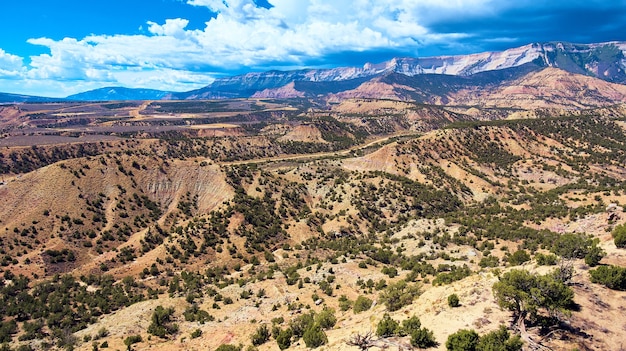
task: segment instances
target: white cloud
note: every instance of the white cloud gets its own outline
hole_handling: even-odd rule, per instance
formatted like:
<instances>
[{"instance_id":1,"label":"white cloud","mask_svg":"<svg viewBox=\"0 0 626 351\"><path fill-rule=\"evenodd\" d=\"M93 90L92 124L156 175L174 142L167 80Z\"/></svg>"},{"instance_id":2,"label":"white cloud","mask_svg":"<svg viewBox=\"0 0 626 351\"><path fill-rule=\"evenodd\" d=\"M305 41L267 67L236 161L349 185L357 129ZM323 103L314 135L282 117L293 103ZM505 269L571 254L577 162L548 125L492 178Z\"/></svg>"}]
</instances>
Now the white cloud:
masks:
<instances>
[{"instance_id":1,"label":"white cloud","mask_svg":"<svg viewBox=\"0 0 626 351\"><path fill-rule=\"evenodd\" d=\"M0 78L18 77L24 69L23 63L23 59L18 56L10 54L1 49L0 50Z\"/></svg>"},{"instance_id":2,"label":"white cloud","mask_svg":"<svg viewBox=\"0 0 626 351\"><path fill-rule=\"evenodd\" d=\"M78 81L87 84L118 84L134 87L146 87L175 90L189 90L208 84L212 79L212 71L238 69L244 67L262 68L273 65L284 67L305 65L308 60L322 58L326 55L339 52L399 48L415 51L425 43L445 43L464 34L443 35L430 32L424 24L432 20L434 16L451 16L480 11L492 0L301 0L269 0L273 6L269 9L256 6L252 0L186 0L189 5L206 7L218 14L208 21L202 30L188 30L189 20L180 18L168 19L163 23L147 22L147 35L93 35L83 38L67 38L59 40L44 38L30 39L28 43L48 47L51 53L31 57L30 66L24 71L22 59L0 50L0 77L12 72L32 82L43 80L67 82L63 91L76 92L84 86L68 82Z\"/></svg>"},{"instance_id":3,"label":"white cloud","mask_svg":"<svg viewBox=\"0 0 626 351\"><path fill-rule=\"evenodd\" d=\"M185 29L189 23L189 21L185 19L175 18L177 19L167 19L165 25L160 25L156 23L149 21L147 22L149 26L148 31L154 34L164 36L170 36L178 38L184 38L185 34Z\"/></svg>"}]
</instances>

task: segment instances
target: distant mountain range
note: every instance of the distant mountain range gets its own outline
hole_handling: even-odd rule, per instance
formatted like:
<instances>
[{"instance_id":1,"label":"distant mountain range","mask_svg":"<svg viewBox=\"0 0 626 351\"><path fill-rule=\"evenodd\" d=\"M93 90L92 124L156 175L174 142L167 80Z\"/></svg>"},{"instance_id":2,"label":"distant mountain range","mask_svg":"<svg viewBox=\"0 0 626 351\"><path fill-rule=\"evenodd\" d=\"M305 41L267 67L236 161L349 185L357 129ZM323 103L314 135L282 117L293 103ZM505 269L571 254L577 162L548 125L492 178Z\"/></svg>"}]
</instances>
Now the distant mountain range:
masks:
<instances>
[{"instance_id":1,"label":"distant mountain range","mask_svg":"<svg viewBox=\"0 0 626 351\"><path fill-rule=\"evenodd\" d=\"M531 91L528 86L530 75L525 83L517 80L524 80L526 76L550 68L549 73L544 74L543 79L568 80L569 87L560 88L589 90L589 85L594 87L587 95L596 96L596 100L591 99L581 105L596 105L601 102L620 101L623 97L620 92L626 81L626 42L615 42L591 44L575 44L558 42L532 44L499 52L490 52L466 55L417 58L397 58L378 64L367 63L362 67L344 67L328 69L307 69L288 71L271 71L250 73L218 79L201 89L178 93L147 89L133 89L117 87L102 88L70 96L66 99L82 101L185 99L265 98L290 98L301 97L326 99L331 101L351 97L382 97L434 103L469 103L486 104L490 98L495 106L493 95L517 92L517 95L547 94L556 98L557 102L562 98L576 98L576 94L569 92L560 95L554 82L534 80L535 84L544 85ZM33 101L33 97L0 95L0 101L8 101L13 96L16 101ZM611 91L610 97L603 93L602 89ZM580 99L586 96L578 91Z\"/></svg>"},{"instance_id":2,"label":"distant mountain range","mask_svg":"<svg viewBox=\"0 0 626 351\"><path fill-rule=\"evenodd\" d=\"M119 87L107 87L103 88L92 90L68 96L66 99L80 101L106 101L129 100L159 100L173 93L169 92L151 89L138 89Z\"/></svg>"},{"instance_id":3,"label":"distant mountain range","mask_svg":"<svg viewBox=\"0 0 626 351\"><path fill-rule=\"evenodd\" d=\"M60 98L51 98L36 96L24 95L18 94L4 93L0 92L0 103L12 103L35 102L50 102L64 100Z\"/></svg>"},{"instance_id":4,"label":"distant mountain range","mask_svg":"<svg viewBox=\"0 0 626 351\"><path fill-rule=\"evenodd\" d=\"M78 101L110 101L133 100L160 100L172 94L172 92L163 91L151 89L139 89L120 87L105 87L68 96L65 98L51 98L45 97L24 95L5 93L0 93L0 103L22 103L27 102L32 103L39 102Z\"/></svg>"},{"instance_id":5,"label":"distant mountain range","mask_svg":"<svg viewBox=\"0 0 626 351\"><path fill-rule=\"evenodd\" d=\"M175 99L212 99L250 97L310 97L337 93L342 90L351 90L368 81L382 77L416 77L411 81L420 85L421 76L430 75L424 81L433 81L441 77L442 82L433 84L440 86L451 79L447 76L468 77L484 72L505 70L524 66L523 71L528 71L528 67L537 70L549 67L559 68L567 72L590 76L610 82L622 84L626 83L626 42L609 42L611 43L587 44L554 43L532 44L499 52L490 52L467 55L418 58L397 58L378 64L366 64L362 67L348 67L328 69L313 69L289 71L272 71L253 73L218 79L206 87L188 92L172 94L166 98Z\"/></svg>"}]
</instances>

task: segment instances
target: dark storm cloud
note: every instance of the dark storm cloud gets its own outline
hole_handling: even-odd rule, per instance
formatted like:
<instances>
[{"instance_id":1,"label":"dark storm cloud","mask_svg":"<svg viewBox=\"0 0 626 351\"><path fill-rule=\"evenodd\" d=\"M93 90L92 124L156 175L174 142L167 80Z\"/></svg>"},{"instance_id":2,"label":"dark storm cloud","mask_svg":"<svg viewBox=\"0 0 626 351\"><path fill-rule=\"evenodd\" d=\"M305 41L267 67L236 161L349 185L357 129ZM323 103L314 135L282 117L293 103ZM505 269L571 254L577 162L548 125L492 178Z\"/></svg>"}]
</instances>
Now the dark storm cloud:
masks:
<instances>
[{"instance_id":1,"label":"dark storm cloud","mask_svg":"<svg viewBox=\"0 0 626 351\"><path fill-rule=\"evenodd\" d=\"M427 52L433 54L459 53L459 47L468 52L483 51L496 51L535 42L562 41L581 43L603 42L626 39L626 1L613 1L531 2L523 1L511 6L487 10L480 15L451 18L439 18L425 25L429 30L436 33L466 33L466 37L459 40L448 47L427 47L422 50L421 56Z\"/></svg>"}]
</instances>

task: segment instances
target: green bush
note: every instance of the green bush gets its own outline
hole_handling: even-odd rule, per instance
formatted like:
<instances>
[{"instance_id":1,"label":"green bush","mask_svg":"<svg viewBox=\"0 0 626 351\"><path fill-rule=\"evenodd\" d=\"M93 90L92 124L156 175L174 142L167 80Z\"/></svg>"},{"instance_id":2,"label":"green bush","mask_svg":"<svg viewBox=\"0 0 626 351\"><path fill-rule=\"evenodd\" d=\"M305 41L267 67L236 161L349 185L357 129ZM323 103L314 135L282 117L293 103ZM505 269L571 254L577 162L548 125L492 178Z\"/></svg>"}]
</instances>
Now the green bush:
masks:
<instances>
[{"instance_id":1,"label":"green bush","mask_svg":"<svg viewBox=\"0 0 626 351\"><path fill-rule=\"evenodd\" d=\"M615 290L626 290L626 268L615 266L601 266L596 269L589 271L591 278L592 282L604 285L609 288Z\"/></svg>"},{"instance_id":2,"label":"green bush","mask_svg":"<svg viewBox=\"0 0 626 351\"><path fill-rule=\"evenodd\" d=\"M449 307L458 307L460 306L460 302L459 298L457 294L452 294L448 296L448 303Z\"/></svg>"},{"instance_id":3,"label":"green bush","mask_svg":"<svg viewBox=\"0 0 626 351\"><path fill-rule=\"evenodd\" d=\"M391 318L391 316L387 313L385 313L380 321L377 326L376 335L380 337L390 337L398 334L399 329L400 331L399 323Z\"/></svg>"},{"instance_id":4,"label":"green bush","mask_svg":"<svg viewBox=\"0 0 626 351\"><path fill-rule=\"evenodd\" d=\"M359 296L356 300L353 307L353 310L355 314L368 310L371 308L373 301L370 299L364 296Z\"/></svg>"},{"instance_id":5,"label":"green bush","mask_svg":"<svg viewBox=\"0 0 626 351\"><path fill-rule=\"evenodd\" d=\"M552 249L552 252L565 259L583 259L589 252L590 248L597 245L597 242L583 234L565 233L560 236L555 242Z\"/></svg>"},{"instance_id":6,"label":"green bush","mask_svg":"<svg viewBox=\"0 0 626 351\"><path fill-rule=\"evenodd\" d=\"M538 265L545 266L552 266L557 264L558 258L556 255L552 254L546 254L538 253L534 255Z\"/></svg>"},{"instance_id":7,"label":"green bush","mask_svg":"<svg viewBox=\"0 0 626 351\"><path fill-rule=\"evenodd\" d=\"M382 268L382 273L387 275L390 277L388 278L393 278L397 276L398 274L398 272L396 268L394 267L390 267L386 266Z\"/></svg>"},{"instance_id":8,"label":"green bush","mask_svg":"<svg viewBox=\"0 0 626 351\"><path fill-rule=\"evenodd\" d=\"M156 307L156 308L152 316L152 321L148 328L148 333L157 336L161 338L165 338L169 335L174 334L178 331L178 325L171 323L171 317L175 310L171 307L167 308L167 309L160 305Z\"/></svg>"},{"instance_id":9,"label":"green bush","mask_svg":"<svg viewBox=\"0 0 626 351\"><path fill-rule=\"evenodd\" d=\"M194 303L184 311L183 315L186 321L192 322L195 321L200 322L198 323L203 324L208 321L213 321L214 317L210 315L207 311L200 309L197 304Z\"/></svg>"},{"instance_id":10,"label":"green bush","mask_svg":"<svg viewBox=\"0 0 626 351\"><path fill-rule=\"evenodd\" d=\"M276 337L276 341L281 351L282 350L289 348L291 344L291 339L293 336L293 332L290 327L286 329L280 331Z\"/></svg>"},{"instance_id":11,"label":"green bush","mask_svg":"<svg viewBox=\"0 0 626 351\"><path fill-rule=\"evenodd\" d=\"M590 267L594 267L598 265L600 261L605 255L606 253L601 248L596 245L598 244L594 244L589 250L585 256L584 260L586 264L590 266Z\"/></svg>"},{"instance_id":12,"label":"green bush","mask_svg":"<svg viewBox=\"0 0 626 351\"><path fill-rule=\"evenodd\" d=\"M128 350L132 350L131 345L138 343L142 341L142 337L139 335L131 335L133 336L128 336L128 337L124 339L124 343L127 347Z\"/></svg>"},{"instance_id":13,"label":"green bush","mask_svg":"<svg viewBox=\"0 0 626 351\"><path fill-rule=\"evenodd\" d=\"M302 338L306 346L310 348L316 348L327 343L328 341L327 337L325 333L319 325L315 324L306 330Z\"/></svg>"},{"instance_id":14,"label":"green bush","mask_svg":"<svg viewBox=\"0 0 626 351\"><path fill-rule=\"evenodd\" d=\"M12 340L12 335L17 333L17 323L13 320L9 320L11 321L4 322L0 321L0 342L2 343L11 342Z\"/></svg>"},{"instance_id":15,"label":"green bush","mask_svg":"<svg viewBox=\"0 0 626 351\"><path fill-rule=\"evenodd\" d=\"M484 257L480 260L479 265L481 268L492 267L497 267L499 264L499 258L491 255L489 255Z\"/></svg>"},{"instance_id":16,"label":"green bush","mask_svg":"<svg viewBox=\"0 0 626 351\"><path fill-rule=\"evenodd\" d=\"M449 284L455 281L463 279L471 275L472 271L467 265L463 265L462 267L452 266L450 272L442 272L436 275L435 279L433 279L433 285L438 285Z\"/></svg>"},{"instance_id":17,"label":"green bush","mask_svg":"<svg viewBox=\"0 0 626 351\"><path fill-rule=\"evenodd\" d=\"M530 255L524 250L519 250L507 257L508 262L511 266L515 266L520 265L530 260Z\"/></svg>"},{"instance_id":18,"label":"green bush","mask_svg":"<svg viewBox=\"0 0 626 351\"><path fill-rule=\"evenodd\" d=\"M411 333L411 337L410 341L412 346L422 349L427 348L436 347L437 343L432 331L426 328L419 328Z\"/></svg>"},{"instance_id":19,"label":"green bush","mask_svg":"<svg viewBox=\"0 0 626 351\"><path fill-rule=\"evenodd\" d=\"M623 225L616 226L613 231L612 234L614 241L615 245L619 248L626 248L626 224L621 224Z\"/></svg>"},{"instance_id":20,"label":"green bush","mask_svg":"<svg viewBox=\"0 0 626 351\"><path fill-rule=\"evenodd\" d=\"M404 281L400 281L396 283L389 285L383 292L380 297L380 301L386 306L389 311L396 311L403 307L412 303L413 299L420 294L420 290L418 285L409 285Z\"/></svg>"},{"instance_id":21,"label":"green bush","mask_svg":"<svg viewBox=\"0 0 626 351\"><path fill-rule=\"evenodd\" d=\"M295 338L297 339L303 336L306 331L314 324L314 315L312 311L311 313L303 314L293 319L289 324L290 328L293 332Z\"/></svg>"},{"instance_id":22,"label":"green bush","mask_svg":"<svg viewBox=\"0 0 626 351\"><path fill-rule=\"evenodd\" d=\"M347 295L341 295L338 300L340 310L342 311L346 311L353 307L353 302L349 300L346 296Z\"/></svg>"},{"instance_id":23,"label":"green bush","mask_svg":"<svg viewBox=\"0 0 626 351\"><path fill-rule=\"evenodd\" d=\"M256 332L252 335L251 340L252 344L256 346L260 345L268 341L270 337L270 332L267 326L268 325L263 324L257 328Z\"/></svg>"},{"instance_id":24,"label":"green bush","mask_svg":"<svg viewBox=\"0 0 626 351\"><path fill-rule=\"evenodd\" d=\"M227 344L222 344L215 350L218 351L241 351L242 347L243 346L238 346Z\"/></svg>"},{"instance_id":25,"label":"green bush","mask_svg":"<svg viewBox=\"0 0 626 351\"><path fill-rule=\"evenodd\" d=\"M446 347L448 351L475 351L479 341L479 336L474 330L470 330L462 329L453 334L449 336L446 342Z\"/></svg>"},{"instance_id":26,"label":"green bush","mask_svg":"<svg viewBox=\"0 0 626 351\"><path fill-rule=\"evenodd\" d=\"M316 315L315 320L315 324L319 325L322 329L327 330L331 328L336 324L337 320L334 314L334 310L330 308L325 307L320 313Z\"/></svg>"},{"instance_id":27,"label":"green bush","mask_svg":"<svg viewBox=\"0 0 626 351\"><path fill-rule=\"evenodd\" d=\"M523 343L521 340L520 336L511 336L505 326L501 325L498 330L489 333L481 336L476 347L476 351L519 351L522 349Z\"/></svg>"},{"instance_id":28,"label":"green bush","mask_svg":"<svg viewBox=\"0 0 626 351\"><path fill-rule=\"evenodd\" d=\"M200 337L202 334L202 330L198 328L196 329L192 332L190 336L191 336L192 339Z\"/></svg>"},{"instance_id":29,"label":"green bush","mask_svg":"<svg viewBox=\"0 0 626 351\"><path fill-rule=\"evenodd\" d=\"M398 334L401 336L411 335L414 331L418 330L421 326L421 322L418 316L413 316L403 321L402 320L401 328L399 328L399 330Z\"/></svg>"}]
</instances>

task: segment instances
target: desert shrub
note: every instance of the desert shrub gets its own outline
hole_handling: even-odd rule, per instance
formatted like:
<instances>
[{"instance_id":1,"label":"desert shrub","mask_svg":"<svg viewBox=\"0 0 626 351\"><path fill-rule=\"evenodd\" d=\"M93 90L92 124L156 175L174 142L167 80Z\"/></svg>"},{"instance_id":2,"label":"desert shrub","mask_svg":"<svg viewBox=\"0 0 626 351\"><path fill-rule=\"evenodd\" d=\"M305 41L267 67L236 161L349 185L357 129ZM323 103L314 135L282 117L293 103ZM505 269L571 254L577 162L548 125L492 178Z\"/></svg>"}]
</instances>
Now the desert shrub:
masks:
<instances>
[{"instance_id":1,"label":"desert shrub","mask_svg":"<svg viewBox=\"0 0 626 351\"><path fill-rule=\"evenodd\" d=\"M437 346L436 340L432 331L426 328L419 328L415 330L409 335L411 336L410 341L412 346L422 349L429 348Z\"/></svg>"},{"instance_id":2,"label":"desert shrub","mask_svg":"<svg viewBox=\"0 0 626 351\"><path fill-rule=\"evenodd\" d=\"M0 343L4 343L11 342L12 340L12 335L17 333L17 323L13 320L9 320L11 321L4 322L0 322Z\"/></svg>"},{"instance_id":3,"label":"desert shrub","mask_svg":"<svg viewBox=\"0 0 626 351\"><path fill-rule=\"evenodd\" d=\"M342 311L346 311L353 307L353 303L344 295L341 295L338 300L340 310Z\"/></svg>"},{"instance_id":4,"label":"desert shrub","mask_svg":"<svg viewBox=\"0 0 626 351\"><path fill-rule=\"evenodd\" d=\"M130 351L132 345L136 343L138 343L142 341L142 337L139 335L131 335L133 336L128 336L128 337L124 339L124 343Z\"/></svg>"},{"instance_id":5,"label":"desert shrub","mask_svg":"<svg viewBox=\"0 0 626 351\"><path fill-rule=\"evenodd\" d=\"M291 339L293 335L293 330L292 332L291 328L287 328L287 329L279 331L279 332L276 337L276 341L281 351L282 350L289 348L291 345Z\"/></svg>"},{"instance_id":6,"label":"desert shrub","mask_svg":"<svg viewBox=\"0 0 626 351\"><path fill-rule=\"evenodd\" d=\"M512 266L520 265L530 260L530 255L524 250L519 250L507 257L508 263Z\"/></svg>"},{"instance_id":7,"label":"desert shrub","mask_svg":"<svg viewBox=\"0 0 626 351\"><path fill-rule=\"evenodd\" d=\"M293 319L289 324L290 328L293 332L294 337L297 339L303 336L306 330L312 326L314 322L314 315L311 311L311 313L303 314Z\"/></svg>"},{"instance_id":8,"label":"desert shrub","mask_svg":"<svg viewBox=\"0 0 626 351\"><path fill-rule=\"evenodd\" d=\"M192 339L195 338L197 338L201 336L202 334L202 330L198 328L194 330L190 335Z\"/></svg>"},{"instance_id":9,"label":"desert shrub","mask_svg":"<svg viewBox=\"0 0 626 351\"><path fill-rule=\"evenodd\" d=\"M270 336L270 332L267 326L268 325L263 324L257 328L256 332L252 335L251 340L252 344L256 346L263 344L269 340Z\"/></svg>"},{"instance_id":10,"label":"desert shrub","mask_svg":"<svg viewBox=\"0 0 626 351\"><path fill-rule=\"evenodd\" d=\"M399 323L393 319L391 317L388 313L385 313L380 321L377 326L376 335L380 337L390 337L398 334L398 332L400 329Z\"/></svg>"},{"instance_id":11,"label":"desert shrub","mask_svg":"<svg viewBox=\"0 0 626 351\"><path fill-rule=\"evenodd\" d=\"M626 268L615 266L601 266L596 269L589 271L591 278L592 282L604 285L609 288L615 290L626 290Z\"/></svg>"},{"instance_id":12,"label":"desert shrub","mask_svg":"<svg viewBox=\"0 0 626 351\"><path fill-rule=\"evenodd\" d=\"M597 266L602 258L606 255L605 251L603 250L595 244L589 248L589 249L587 253L584 258L585 263L590 266L593 267Z\"/></svg>"},{"instance_id":13,"label":"desert shrub","mask_svg":"<svg viewBox=\"0 0 626 351\"><path fill-rule=\"evenodd\" d=\"M360 296L355 300L353 308L354 313L359 313L370 309L372 305L373 301L365 296Z\"/></svg>"},{"instance_id":14,"label":"desert shrub","mask_svg":"<svg viewBox=\"0 0 626 351\"><path fill-rule=\"evenodd\" d=\"M315 316L315 324L319 325L322 329L327 330L335 326L337 320L334 314L334 310L330 308L325 307L320 313Z\"/></svg>"},{"instance_id":15,"label":"desert shrub","mask_svg":"<svg viewBox=\"0 0 626 351\"><path fill-rule=\"evenodd\" d=\"M410 335L421 327L421 322L418 316L413 316L403 321L402 320L401 326L399 329L398 334L402 336Z\"/></svg>"},{"instance_id":16,"label":"desert shrub","mask_svg":"<svg viewBox=\"0 0 626 351\"><path fill-rule=\"evenodd\" d=\"M501 325L498 330L486 334L481 336L476 347L476 351L519 351L522 349L523 343L521 339L518 335L512 337L505 326Z\"/></svg>"},{"instance_id":17,"label":"desert shrub","mask_svg":"<svg viewBox=\"0 0 626 351\"><path fill-rule=\"evenodd\" d=\"M103 338L109 335L109 331L104 327L101 327L97 332L95 339L98 339Z\"/></svg>"},{"instance_id":18,"label":"desert shrub","mask_svg":"<svg viewBox=\"0 0 626 351\"><path fill-rule=\"evenodd\" d=\"M534 255L538 265L545 266L552 266L557 264L558 258L556 255L552 254L546 254L538 253Z\"/></svg>"},{"instance_id":19,"label":"desert shrub","mask_svg":"<svg viewBox=\"0 0 626 351\"><path fill-rule=\"evenodd\" d=\"M241 351L242 347L243 346L238 346L227 344L223 344L219 346L215 351Z\"/></svg>"},{"instance_id":20,"label":"desert shrub","mask_svg":"<svg viewBox=\"0 0 626 351\"><path fill-rule=\"evenodd\" d=\"M460 302L459 298L457 294L452 294L448 296L448 305L451 307L456 307L460 306Z\"/></svg>"},{"instance_id":21,"label":"desert shrub","mask_svg":"<svg viewBox=\"0 0 626 351\"><path fill-rule=\"evenodd\" d=\"M203 324L208 321L213 321L215 318L206 311L199 308L197 304L194 303L184 311L183 315L184 315L186 321L190 321L191 322L196 321Z\"/></svg>"},{"instance_id":22,"label":"desert shrub","mask_svg":"<svg viewBox=\"0 0 626 351\"><path fill-rule=\"evenodd\" d=\"M594 244L593 240L582 234L567 233L560 235L554 243L551 251L562 258L569 259L581 259L585 257L590 249Z\"/></svg>"},{"instance_id":23,"label":"desert shrub","mask_svg":"<svg viewBox=\"0 0 626 351\"><path fill-rule=\"evenodd\" d=\"M175 311L172 307L166 308L165 307L158 305L153 313L151 323L148 328L148 333L157 336L161 338L165 338L169 335L174 334L178 331L178 326L171 322L171 317Z\"/></svg>"},{"instance_id":24,"label":"desert shrub","mask_svg":"<svg viewBox=\"0 0 626 351\"><path fill-rule=\"evenodd\" d=\"M475 351L479 341L479 336L474 330L470 330L462 329L449 336L446 342L446 347L448 351Z\"/></svg>"},{"instance_id":25,"label":"desert shrub","mask_svg":"<svg viewBox=\"0 0 626 351\"><path fill-rule=\"evenodd\" d=\"M42 338L46 335L41 331L45 323L41 320L37 320L32 322L25 321L22 326L25 333L19 336L18 340L21 341L31 340L39 338Z\"/></svg>"},{"instance_id":26,"label":"desert shrub","mask_svg":"<svg viewBox=\"0 0 626 351\"><path fill-rule=\"evenodd\" d=\"M387 275L390 277L388 278L393 278L397 276L398 274L397 268L393 267L386 266L382 268L382 273Z\"/></svg>"},{"instance_id":27,"label":"desert shrub","mask_svg":"<svg viewBox=\"0 0 626 351\"><path fill-rule=\"evenodd\" d=\"M389 311L396 311L403 307L412 303L413 299L420 294L420 290L418 285L414 284L411 285L404 281L399 281L399 282L389 285L383 292L380 296L380 300L386 306Z\"/></svg>"},{"instance_id":28,"label":"desert shrub","mask_svg":"<svg viewBox=\"0 0 626 351\"><path fill-rule=\"evenodd\" d=\"M452 266L450 272L442 272L437 275L433 281L433 285L438 285L449 284L455 281L460 280L471 275L472 271L466 264L462 267Z\"/></svg>"},{"instance_id":29,"label":"desert shrub","mask_svg":"<svg viewBox=\"0 0 626 351\"><path fill-rule=\"evenodd\" d=\"M310 348L314 348L318 347L327 343L328 341L327 337L325 333L319 325L314 324L313 326L306 330L302 338L306 346Z\"/></svg>"},{"instance_id":30,"label":"desert shrub","mask_svg":"<svg viewBox=\"0 0 626 351\"><path fill-rule=\"evenodd\" d=\"M613 235L615 245L619 248L626 248L626 224L621 224L623 225L616 226L612 232L612 237Z\"/></svg>"},{"instance_id":31,"label":"desert shrub","mask_svg":"<svg viewBox=\"0 0 626 351\"><path fill-rule=\"evenodd\" d=\"M479 266L483 268L490 267L497 267L499 264L499 258L495 256L489 255L484 257L479 261Z\"/></svg>"}]
</instances>

